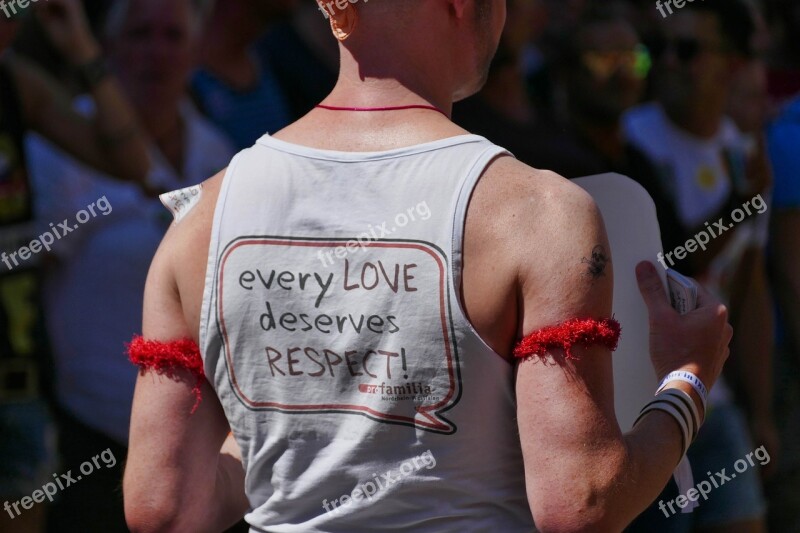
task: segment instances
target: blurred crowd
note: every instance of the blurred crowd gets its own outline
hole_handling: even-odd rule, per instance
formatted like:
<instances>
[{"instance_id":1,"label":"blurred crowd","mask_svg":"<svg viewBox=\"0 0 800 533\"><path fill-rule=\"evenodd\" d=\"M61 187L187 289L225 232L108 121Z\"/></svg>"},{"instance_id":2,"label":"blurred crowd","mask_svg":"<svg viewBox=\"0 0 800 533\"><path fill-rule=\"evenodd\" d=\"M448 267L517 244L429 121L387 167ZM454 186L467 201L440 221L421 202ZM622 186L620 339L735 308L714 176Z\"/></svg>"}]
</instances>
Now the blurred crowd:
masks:
<instances>
[{"instance_id":1,"label":"blurred crowd","mask_svg":"<svg viewBox=\"0 0 800 533\"><path fill-rule=\"evenodd\" d=\"M141 328L142 294L150 262L173 217L157 199L162 193L194 186L225 168L235 153L307 113L328 94L336 81L339 48L314 0L48 0L0 16L0 237L4 253L18 252L18 264L0 264L0 503L21 501L60 473L79 472L81 464L107 449L117 460L46 500L0 511L0 531L125 531L121 486L136 368L125 359L124 346ZM772 460L725 485L693 513L669 517L654 506L629 528L633 531L800 531L800 38L800 3L795 0L707 0L664 11L652 0L507 0L508 23L482 92L454 106L454 122L509 149L522 162L572 178L615 171L638 181L655 200L665 252L675 250L720 219L728 228L701 250L671 257L674 268L697 279L727 301L736 333L725 377L712 391L712 410L689 455L698 479L731 465L762 445ZM75 228L42 253L23 254L24 246L62 221ZM114 210L76 225L76 214L102 198ZM743 221L731 220L731 213L757 197L765 207ZM665 499L676 497L676 487L666 487Z\"/></svg>"}]
</instances>

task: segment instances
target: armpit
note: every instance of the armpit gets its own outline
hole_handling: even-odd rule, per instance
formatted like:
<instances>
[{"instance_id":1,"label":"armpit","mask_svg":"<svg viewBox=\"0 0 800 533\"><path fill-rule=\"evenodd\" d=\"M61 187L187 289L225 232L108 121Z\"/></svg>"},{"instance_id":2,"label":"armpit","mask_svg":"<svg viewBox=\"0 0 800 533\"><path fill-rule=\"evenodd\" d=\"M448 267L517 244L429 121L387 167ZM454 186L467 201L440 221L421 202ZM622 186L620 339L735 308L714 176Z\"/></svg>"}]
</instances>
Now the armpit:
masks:
<instances>
[{"instance_id":1,"label":"armpit","mask_svg":"<svg viewBox=\"0 0 800 533\"><path fill-rule=\"evenodd\" d=\"M595 345L601 345L612 351L616 350L621 331L621 325L613 318L608 318L601 320L590 318L581 319L575 318L556 326L548 326L532 333L522 339L515 347L513 352L514 358L523 360L535 357L543 358L551 351L555 349L563 349L567 359L577 359L571 350L577 345L586 348Z\"/></svg>"}]
</instances>

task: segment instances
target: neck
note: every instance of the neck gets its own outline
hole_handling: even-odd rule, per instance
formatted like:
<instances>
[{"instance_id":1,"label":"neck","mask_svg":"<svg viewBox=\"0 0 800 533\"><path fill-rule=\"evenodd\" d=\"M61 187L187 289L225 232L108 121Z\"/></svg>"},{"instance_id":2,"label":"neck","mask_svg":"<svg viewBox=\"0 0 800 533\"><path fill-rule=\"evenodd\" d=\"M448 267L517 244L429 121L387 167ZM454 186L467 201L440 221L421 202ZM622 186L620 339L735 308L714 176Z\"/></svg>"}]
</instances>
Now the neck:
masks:
<instances>
[{"instance_id":1,"label":"neck","mask_svg":"<svg viewBox=\"0 0 800 533\"><path fill-rule=\"evenodd\" d=\"M722 119L724 115L725 97L714 99L695 99L685 107L671 106L664 106L664 110L672 122L685 131L695 136L703 138L710 138L716 135L719 130Z\"/></svg>"},{"instance_id":2,"label":"neck","mask_svg":"<svg viewBox=\"0 0 800 533\"><path fill-rule=\"evenodd\" d=\"M406 67L401 55L392 60L376 55L372 57L361 57L357 63L346 48L340 46L342 57L339 79L333 91L323 103L332 106L369 108L374 107L417 105L428 105L438 108L448 116L452 113L453 96L443 81L447 80L449 73L444 70L438 78L434 73L436 68L426 68L425 61L415 61L416 68Z\"/></svg>"}]
</instances>

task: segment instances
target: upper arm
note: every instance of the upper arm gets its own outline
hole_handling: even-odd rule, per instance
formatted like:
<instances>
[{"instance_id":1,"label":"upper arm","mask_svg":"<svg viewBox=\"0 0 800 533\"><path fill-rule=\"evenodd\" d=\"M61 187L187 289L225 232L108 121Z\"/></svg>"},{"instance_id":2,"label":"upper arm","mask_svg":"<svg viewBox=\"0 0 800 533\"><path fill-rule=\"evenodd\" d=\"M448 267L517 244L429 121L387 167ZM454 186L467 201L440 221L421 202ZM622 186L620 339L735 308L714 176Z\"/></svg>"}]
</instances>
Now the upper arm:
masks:
<instances>
[{"instance_id":1,"label":"upper arm","mask_svg":"<svg viewBox=\"0 0 800 533\"><path fill-rule=\"evenodd\" d=\"M97 141L91 121L77 113L72 107L71 100L62 88L42 69L22 58L14 58L11 62L13 74L20 89L20 96L25 118L30 128L84 162L96 166L96 157L90 157L87 161L87 154L101 153L97 146Z\"/></svg>"},{"instance_id":2,"label":"upper arm","mask_svg":"<svg viewBox=\"0 0 800 533\"><path fill-rule=\"evenodd\" d=\"M133 181L142 179L148 168L146 146L143 140L137 139L137 144L125 143L126 154L131 154L122 165L110 156L110 147L103 142L95 121L77 112L73 107L71 99L64 89L41 68L21 58L16 58L11 61L12 69L17 84L20 88L20 97L25 119L30 129L38 133L79 161L108 174Z\"/></svg>"},{"instance_id":3,"label":"upper arm","mask_svg":"<svg viewBox=\"0 0 800 533\"><path fill-rule=\"evenodd\" d=\"M229 430L227 420L215 392L207 382L202 383L202 399L193 413L196 397L194 392L195 378L188 370L175 369L171 378L149 370L141 371L137 380L131 420L129 451L124 480L126 514L140 524L142 516L156 524L164 517L159 513L171 515L180 509L180 516L201 516L194 509L209 505L217 474L216 465L221 447ZM176 273L183 248L193 243L185 243L193 221L188 216L182 223L188 226L172 225L152 262L146 285L144 303L143 335L145 339L165 342L185 338L197 339L195 331L186 320Z\"/></svg>"},{"instance_id":4,"label":"upper arm","mask_svg":"<svg viewBox=\"0 0 800 533\"><path fill-rule=\"evenodd\" d=\"M518 422L525 465L528 495L535 516L553 513L564 516L571 510L559 506L575 504L585 506L595 490L591 482L578 483L581 473L598 471L605 467L616 471L622 458L621 434L614 412L613 382L611 354L608 348L596 345L587 349L575 346L573 350L576 359L566 359L563 353L553 352L544 360L525 360L517 363L516 386ZM519 242L514 246L521 303L521 336L572 318L609 318L612 312L613 274L609 243L598 207L587 193L575 185L551 173L539 173L528 177L528 191L510 205L520 223ZM553 494L563 494L566 498L555 498Z\"/></svg>"}]
</instances>

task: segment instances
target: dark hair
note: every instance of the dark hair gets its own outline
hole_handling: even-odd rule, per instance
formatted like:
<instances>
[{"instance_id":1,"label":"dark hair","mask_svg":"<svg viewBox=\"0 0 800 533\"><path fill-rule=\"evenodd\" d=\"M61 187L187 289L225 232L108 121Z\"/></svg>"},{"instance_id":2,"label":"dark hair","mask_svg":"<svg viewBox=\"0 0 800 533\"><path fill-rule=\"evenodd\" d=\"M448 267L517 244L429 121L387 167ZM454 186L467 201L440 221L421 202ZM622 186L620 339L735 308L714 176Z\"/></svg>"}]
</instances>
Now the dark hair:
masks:
<instances>
[{"instance_id":1,"label":"dark hair","mask_svg":"<svg viewBox=\"0 0 800 533\"><path fill-rule=\"evenodd\" d=\"M695 0L690 3L687 3L685 7L694 11L712 13L718 19L723 38L734 51L744 56L748 57L753 55L753 40L756 30L753 14L748 6L741 0Z\"/></svg>"}]
</instances>

